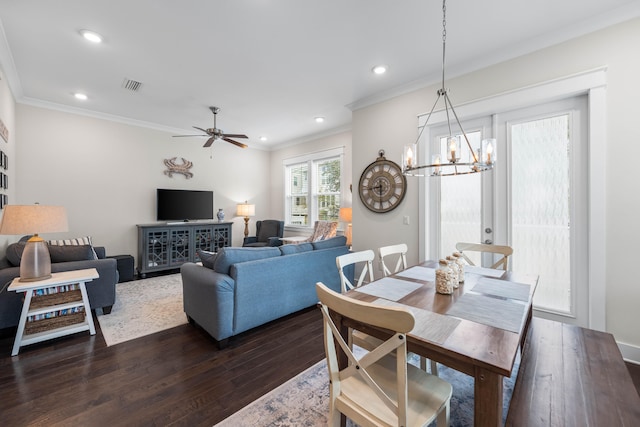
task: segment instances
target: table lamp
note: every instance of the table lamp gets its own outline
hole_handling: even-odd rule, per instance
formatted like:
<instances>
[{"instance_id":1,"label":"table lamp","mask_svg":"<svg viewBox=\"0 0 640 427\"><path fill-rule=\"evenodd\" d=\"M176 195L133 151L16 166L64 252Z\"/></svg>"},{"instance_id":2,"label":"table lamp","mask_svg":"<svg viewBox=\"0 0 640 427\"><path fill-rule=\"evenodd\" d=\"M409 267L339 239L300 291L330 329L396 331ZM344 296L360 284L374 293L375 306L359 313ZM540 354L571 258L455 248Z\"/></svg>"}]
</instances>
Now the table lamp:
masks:
<instances>
[{"instance_id":1,"label":"table lamp","mask_svg":"<svg viewBox=\"0 0 640 427\"><path fill-rule=\"evenodd\" d=\"M346 245L351 247L352 241L352 210L351 206L346 208L340 208L339 213L339 217L341 221L347 223L347 228L344 234L347 239Z\"/></svg>"},{"instance_id":2,"label":"table lamp","mask_svg":"<svg viewBox=\"0 0 640 427\"><path fill-rule=\"evenodd\" d=\"M255 205L251 204L250 205L246 200L245 203L241 203L237 204L237 208L236 215L244 217L245 226L244 233L244 237L247 237L249 234L248 223L250 217L255 215Z\"/></svg>"},{"instance_id":3,"label":"table lamp","mask_svg":"<svg viewBox=\"0 0 640 427\"><path fill-rule=\"evenodd\" d=\"M67 215L64 206L47 206L35 204L33 205L5 205L0 226L0 234L9 235L34 235L27 241L21 256L20 267L20 282L30 282L44 280L51 277L51 261L47 243L37 233L61 232L68 231Z\"/></svg>"}]
</instances>

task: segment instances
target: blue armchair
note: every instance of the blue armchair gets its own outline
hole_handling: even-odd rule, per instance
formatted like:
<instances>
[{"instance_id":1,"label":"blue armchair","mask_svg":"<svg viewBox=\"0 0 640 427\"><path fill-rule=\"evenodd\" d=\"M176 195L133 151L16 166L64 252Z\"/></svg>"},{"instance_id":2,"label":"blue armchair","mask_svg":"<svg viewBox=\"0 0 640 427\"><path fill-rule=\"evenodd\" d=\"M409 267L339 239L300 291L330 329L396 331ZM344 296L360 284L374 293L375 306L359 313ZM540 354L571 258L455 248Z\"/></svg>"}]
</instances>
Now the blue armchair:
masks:
<instances>
[{"instance_id":1,"label":"blue armchair","mask_svg":"<svg viewBox=\"0 0 640 427\"><path fill-rule=\"evenodd\" d=\"M260 221L256 221L256 236L249 236L244 238L243 247L254 247L277 246L282 245L281 237L283 237L284 227L284 221L272 220L264 220Z\"/></svg>"}]
</instances>

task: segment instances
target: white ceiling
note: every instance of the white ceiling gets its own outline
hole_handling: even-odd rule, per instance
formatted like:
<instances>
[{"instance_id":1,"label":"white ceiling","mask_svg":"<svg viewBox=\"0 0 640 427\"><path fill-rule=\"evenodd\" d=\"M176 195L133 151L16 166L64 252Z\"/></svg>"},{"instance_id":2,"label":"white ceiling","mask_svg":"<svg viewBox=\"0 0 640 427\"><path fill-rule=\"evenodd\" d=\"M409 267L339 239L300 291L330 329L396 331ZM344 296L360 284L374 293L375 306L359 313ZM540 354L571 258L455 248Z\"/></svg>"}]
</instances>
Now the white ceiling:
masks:
<instances>
[{"instance_id":1,"label":"white ceiling","mask_svg":"<svg viewBox=\"0 0 640 427\"><path fill-rule=\"evenodd\" d=\"M190 126L213 127L213 119L208 106L219 106L218 127L229 133L246 133L250 147L267 149L306 140L350 127L351 109L438 81L441 72L442 14L441 0L108 0L0 0L0 20L5 34L0 36L0 63L18 102L106 117L178 133L196 133ZM449 0L447 7L447 76L464 73L639 16L640 0ZM77 31L88 28L105 36L101 45L87 43ZM133 79L144 84L137 93L122 89L123 79ZM370 68L380 63L390 66L384 76L373 75ZM203 144L206 138L176 138L176 144ZM82 103L71 95L80 90L90 97ZM316 124L315 116L325 116L325 123ZM259 141L260 136L269 137L267 142Z\"/></svg>"}]
</instances>

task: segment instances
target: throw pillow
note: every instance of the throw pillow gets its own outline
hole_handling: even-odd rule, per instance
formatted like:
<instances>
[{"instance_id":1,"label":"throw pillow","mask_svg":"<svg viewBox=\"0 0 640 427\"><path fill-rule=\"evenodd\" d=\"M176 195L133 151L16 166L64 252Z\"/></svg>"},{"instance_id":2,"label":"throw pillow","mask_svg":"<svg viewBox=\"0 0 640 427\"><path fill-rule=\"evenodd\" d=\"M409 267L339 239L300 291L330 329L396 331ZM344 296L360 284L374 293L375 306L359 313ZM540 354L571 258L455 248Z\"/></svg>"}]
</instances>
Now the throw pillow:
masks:
<instances>
[{"instance_id":1,"label":"throw pillow","mask_svg":"<svg viewBox=\"0 0 640 427\"><path fill-rule=\"evenodd\" d=\"M68 246L87 245L91 246L91 249L93 252L93 259L98 259L98 257L93 249L92 240L93 239L89 236L80 237L71 239L49 240L47 243L51 246Z\"/></svg>"},{"instance_id":2,"label":"throw pillow","mask_svg":"<svg viewBox=\"0 0 640 427\"><path fill-rule=\"evenodd\" d=\"M331 238L314 242L312 244L315 250L325 249L340 246L346 246L346 236L337 236L332 238Z\"/></svg>"},{"instance_id":3,"label":"throw pillow","mask_svg":"<svg viewBox=\"0 0 640 427\"><path fill-rule=\"evenodd\" d=\"M21 256L26 244L25 242L20 242L16 243L13 243L8 246L6 252L6 256L7 260L11 265L16 267L20 265Z\"/></svg>"},{"instance_id":4,"label":"throw pillow","mask_svg":"<svg viewBox=\"0 0 640 427\"><path fill-rule=\"evenodd\" d=\"M214 268L215 261L217 257L217 253L214 252L210 252L199 249L197 249L196 252L203 266L209 268L213 270Z\"/></svg>"},{"instance_id":5,"label":"throw pillow","mask_svg":"<svg viewBox=\"0 0 640 427\"><path fill-rule=\"evenodd\" d=\"M279 256L281 255L280 249L277 247L253 248L243 248L223 247L218 252L214 266L214 270L219 273L229 274L231 265L242 262L250 261Z\"/></svg>"},{"instance_id":6,"label":"throw pillow","mask_svg":"<svg viewBox=\"0 0 640 427\"><path fill-rule=\"evenodd\" d=\"M283 245L279 247L282 255L286 255L305 252L314 250L311 243L302 243L300 244L291 244Z\"/></svg>"},{"instance_id":7,"label":"throw pillow","mask_svg":"<svg viewBox=\"0 0 640 427\"><path fill-rule=\"evenodd\" d=\"M94 252L91 245L49 245L49 251L52 263L66 262L77 261L94 260Z\"/></svg>"}]
</instances>

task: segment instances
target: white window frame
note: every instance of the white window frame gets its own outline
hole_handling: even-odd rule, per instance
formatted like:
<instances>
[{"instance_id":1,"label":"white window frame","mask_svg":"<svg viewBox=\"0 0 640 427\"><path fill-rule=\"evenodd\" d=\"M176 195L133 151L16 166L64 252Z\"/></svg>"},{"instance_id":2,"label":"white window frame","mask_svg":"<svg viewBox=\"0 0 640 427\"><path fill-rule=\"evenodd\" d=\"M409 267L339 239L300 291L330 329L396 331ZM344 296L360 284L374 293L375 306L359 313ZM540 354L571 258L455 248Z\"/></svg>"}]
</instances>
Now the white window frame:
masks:
<instances>
[{"instance_id":1,"label":"white window frame","mask_svg":"<svg viewBox=\"0 0 640 427\"><path fill-rule=\"evenodd\" d=\"M307 154L283 160L284 192L284 207L285 227L299 229L312 229L315 223L318 219L318 198L319 194L316 191L316 182L318 179L315 165L319 162L330 159L338 159L340 163L340 203L342 207L345 180L344 173L344 147L335 148ZM288 223L292 206L291 183L289 168L290 166L306 163L308 168L308 191L307 196L310 206L308 210L309 220L307 225L292 224Z\"/></svg>"}]
</instances>

